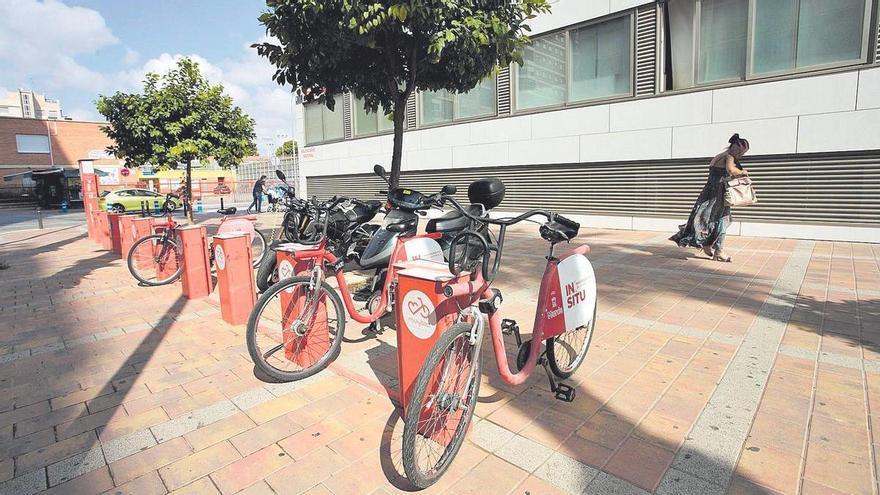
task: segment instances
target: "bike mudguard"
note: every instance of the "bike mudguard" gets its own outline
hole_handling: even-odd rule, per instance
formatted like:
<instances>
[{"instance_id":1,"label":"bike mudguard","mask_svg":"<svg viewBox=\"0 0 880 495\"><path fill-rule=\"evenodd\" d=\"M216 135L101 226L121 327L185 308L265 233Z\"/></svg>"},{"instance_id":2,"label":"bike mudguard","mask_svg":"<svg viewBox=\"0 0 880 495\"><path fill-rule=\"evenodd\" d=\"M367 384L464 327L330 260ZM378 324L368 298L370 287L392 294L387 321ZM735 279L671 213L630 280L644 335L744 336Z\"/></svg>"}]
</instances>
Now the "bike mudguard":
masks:
<instances>
[{"instance_id":1,"label":"bike mudguard","mask_svg":"<svg viewBox=\"0 0 880 495\"><path fill-rule=\"evenodd\" d=\"M583 254L586 250L578 248L560 258L558 262L548 264L542 280L541 289L543 308L539 308L541 317L539 321L543 328L543 336L547 338L554 337L589 324L593 318L597 295L596 277L593 268L587 257Z\"/></svg>"}]
</instances>

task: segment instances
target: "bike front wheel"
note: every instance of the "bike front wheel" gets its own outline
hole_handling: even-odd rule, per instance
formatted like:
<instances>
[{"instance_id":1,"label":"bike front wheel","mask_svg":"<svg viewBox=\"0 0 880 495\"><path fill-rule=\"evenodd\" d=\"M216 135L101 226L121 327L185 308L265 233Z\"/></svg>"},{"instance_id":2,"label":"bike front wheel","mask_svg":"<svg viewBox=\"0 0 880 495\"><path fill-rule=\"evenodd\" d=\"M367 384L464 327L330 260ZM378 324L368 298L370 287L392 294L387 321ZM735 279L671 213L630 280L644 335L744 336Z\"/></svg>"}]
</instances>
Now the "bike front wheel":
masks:
<instances>
[{"instance_id":1,"label":"bike front wheel","mask_svg":"<svg viewBox=\"0 0 880 495\"><path fill-rule=\"evenodd\" d=\"M480 362L476 347L470 344L471 324L459 323L444 331L438 339L424 363L413 388L405 415L402 452L402 460L407 478L417 488L424 489L438 481L449 467L459 450L474 413L480 384Z\"/></svg>"},{"instance_id":2,"label":"bike front wheel","mask_svg":"<svg viewBox=\"0 0 880 495\"><path fill-rule=\"evenodd\" d=\"M253 256L252 264L254 268L259 267L265 256L267 251L267 242L264 234L255 228L254 229L254 235L251 241L252 251L252 258Z\"/></svg>"},{"instance_id":3,"label":"bike front wheel","mask_svg":"<svg viewBox=\"0 0 880 495\"><path fill-rule=\"evenodd\" d=\"M345 312L343 304L336 291L325 282L315 289L310 289L310 277L293 277L284 279L270 287L258 300L249 317L246 332L246 342L251 358L258 369L275 380L286 382L304 379L324 369L338 356L345 325Z\"/></svg>"},{"instance_id":4,"label":"bike front wheel","mask_svg":"<svg viewBox=\"0 0 880 495\"><path fill-rule=\"evenodd\" d=\"M258 292L263 293L272 285L278 281L276 270L277 260L274 251L270 251L258 268L256 275L256 283Z\"/></svg>"},{"instance_id":5,"label":"bike front wheel","mask_svg":"<svg viewBox=\"0 0 880 495\"><path fill-rule=\"evenodd\" d=\"M159 234L154 234L138 240L131 248L127 256L128 269L134 278L144 285L153 286L159 286L169 284L177 280L182 272L182 260L181 251L177 243L169 237Z\"/></svg>"},{"instance_id":6,"label":"bike front wheel","mask_svg":"<svg viewBox=\"0 0 880 495\"><path fill-rule=\"evenodd\" d=\"M594 306L593 319L586 325L546 340L548 363L554 375L562 379L570 378L581 365L585 358L591 342L596 322L597 306Z\"/></svg>"}]
</instances>

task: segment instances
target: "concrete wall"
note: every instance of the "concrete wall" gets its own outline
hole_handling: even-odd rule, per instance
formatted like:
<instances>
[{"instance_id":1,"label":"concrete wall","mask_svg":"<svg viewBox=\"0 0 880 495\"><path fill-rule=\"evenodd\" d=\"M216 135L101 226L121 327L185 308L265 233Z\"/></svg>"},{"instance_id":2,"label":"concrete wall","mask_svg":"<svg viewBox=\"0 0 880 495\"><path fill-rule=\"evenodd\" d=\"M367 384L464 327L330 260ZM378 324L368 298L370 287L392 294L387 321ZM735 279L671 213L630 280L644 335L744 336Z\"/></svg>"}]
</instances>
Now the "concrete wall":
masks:
<instances>
[{"instance_id":1,"label":"concrete wall","mask_svg":"<svg viewBox=\"0 0 880 495\"><path fill-rule=\"evenodd\" d=\"M737 132L750 140L754 155L880 149L880 67L854 71L674 95L664 95L647 99L502 118L405 132L403 168L409 170L463 167L701 157L715 155L725 146L730 135ZM370 170L374 163L389 166L393 137L386 135L311 147L303 150L301 173L305 176L363 173Z\"/></svg>"}]
</instances>

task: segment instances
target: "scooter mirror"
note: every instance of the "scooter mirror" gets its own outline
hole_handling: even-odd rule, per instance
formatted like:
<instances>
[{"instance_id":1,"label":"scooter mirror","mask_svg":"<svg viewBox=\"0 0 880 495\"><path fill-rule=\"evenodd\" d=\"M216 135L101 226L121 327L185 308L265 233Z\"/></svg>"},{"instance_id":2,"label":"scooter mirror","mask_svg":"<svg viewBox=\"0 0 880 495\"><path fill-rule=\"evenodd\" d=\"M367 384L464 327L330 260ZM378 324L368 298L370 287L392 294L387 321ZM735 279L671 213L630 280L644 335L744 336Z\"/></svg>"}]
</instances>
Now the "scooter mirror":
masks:
<instances>
[{"instance_id":1,"label":"scooter mirror","mask_svg":"<svg viewBox=\"0 0 880 495\"><path fill-rule=\"evenodd\" d=\"M456 194L457 190L457 187L453 185L447 184L448 185L444 185L441 191L443 195L452 195Z\"/></svg>"},{"instance_id":2,"label":"scooter mirror","mask_svg":"<svg viewBox=\"0 0 880 495\"><path fill-rule=\"evenodd\" d=\"M276 168L275 174L277 178L283 181L287 180L286 179L286 177L284 173L280 170L277 170Z\"/></svg>"},{"instance_id":3,"label":"scooter mirror","mask_svg":"<svg viewBox=\"0 0 880 495\"><path fill-rule=\"evenodd\" d=\"M386 175L386 171L382 165L376 164L373 169L375 174L380 177L384 179Z\"/></svg>"}]
</instances>

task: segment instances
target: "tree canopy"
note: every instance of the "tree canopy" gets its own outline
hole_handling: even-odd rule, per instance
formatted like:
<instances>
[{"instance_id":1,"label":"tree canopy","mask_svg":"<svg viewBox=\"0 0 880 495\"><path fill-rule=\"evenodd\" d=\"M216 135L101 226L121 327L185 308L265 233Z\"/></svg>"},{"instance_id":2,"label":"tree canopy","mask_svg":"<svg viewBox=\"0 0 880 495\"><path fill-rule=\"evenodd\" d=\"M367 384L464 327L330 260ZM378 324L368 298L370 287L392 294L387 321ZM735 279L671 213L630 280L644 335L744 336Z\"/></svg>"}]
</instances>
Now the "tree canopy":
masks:
<instances>
[{"instance_id":1,"label":"tree canopy","mask_svg":"<svg viewBox=\"0 0 880 495\"><path fill-rule=\"evenodd\" d=\"M366 110L376 112L379 108L394 117L394 150L392 158L392 180L396 183L399 177L405 105L409 95L416 91L447 90L453 92L465 92L473 88L499 65L522 62L521 48L528 40L526 22L537 14L550 11L546 0L267 0L268 11L259 17L274 40L253 45L277 68L273 78L280 84L289 84L301 91L306 102L317 99L333 110L335 103L333 95L348 91L363 100Z\"/></svg>"},{"instance_id":2,"label":"tree canopy","mask_svg":"<svg viewBox=\"0 0 880 495\"><path fill-rule=\"evenodd\" d=\"M161 76L152 72L145 76L143 94L117 92L111 96L100 96L97 101L97 108L110 124L101 129L114 142L106 150L119 158L125 159L127 167L149 164L158 169L176 169L180 163L186 166L187 201L191 201L191 161L212 158L223 168L237 167L243 157L255 153L254 121L233 104L231 97L225 94L222 85L212 85L202 76L197 62L182 57L173 69Z\"/></svg>"},{"instance_id":3,"label":"tree canopy","mask_svg":"<svg viewBox=\"0 0 880 495\"><path fill-rule=\"evenodd\" d=\"M282 146L278 147L275 152L275 155L279 157L284 156L292 156L296 153L298 146L295 140L288 140L283 143Z\"/></svg>"}]
</instances>

